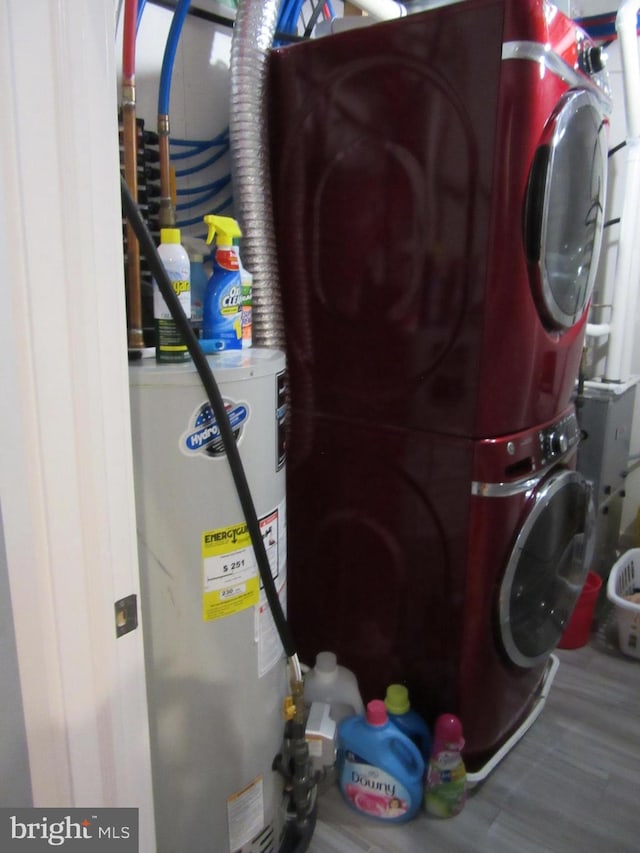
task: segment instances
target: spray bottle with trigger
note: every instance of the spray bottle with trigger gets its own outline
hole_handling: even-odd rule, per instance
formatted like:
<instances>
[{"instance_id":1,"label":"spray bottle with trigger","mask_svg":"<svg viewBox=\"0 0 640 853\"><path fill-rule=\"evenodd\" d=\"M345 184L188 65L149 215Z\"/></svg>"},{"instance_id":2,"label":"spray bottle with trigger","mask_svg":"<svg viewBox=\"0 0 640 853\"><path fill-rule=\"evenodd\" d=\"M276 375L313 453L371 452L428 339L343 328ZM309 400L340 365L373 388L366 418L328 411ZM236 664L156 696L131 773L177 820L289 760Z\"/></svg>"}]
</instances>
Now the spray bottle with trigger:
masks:
<instances>
[{"instance_id":1,"label":"spray bottle with trigger","mask_svg":"<svg viewBox=\"0 0 640 853\"><path fill-rule=\"evenodd\" d=\"M242 349L242 288L237 254L233 244L233 238L242 236L237 222L229 217L206 215L204 221L208 227L207 241L209 245L217 234L217 244L214 258L213 271L206 288L203 310L203 327L201 344L204 351L209 353L229 350Z\"/></svg>"}]
</instances>

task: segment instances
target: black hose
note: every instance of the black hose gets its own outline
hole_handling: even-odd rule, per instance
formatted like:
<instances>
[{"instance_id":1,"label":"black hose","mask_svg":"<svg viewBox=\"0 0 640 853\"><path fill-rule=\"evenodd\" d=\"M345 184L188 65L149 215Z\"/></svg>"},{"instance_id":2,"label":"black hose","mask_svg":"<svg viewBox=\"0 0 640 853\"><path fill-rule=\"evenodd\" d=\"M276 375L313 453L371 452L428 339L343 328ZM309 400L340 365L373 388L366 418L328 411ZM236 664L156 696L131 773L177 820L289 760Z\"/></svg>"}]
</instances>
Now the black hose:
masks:
<instances>
[{"instance_id":1,"label":"black hose","mask_svg":"<svg viewBox=\"0 0 640 853\"><path fill-rule=\"evenodd\" d=\"M241 459L220 391L207 359L175 293L153 240L123 177L121 175L121 195L125 214L135 233L140 246L175 323L183 337L212 407L225 449L231 472L245 517L265 593L286 655L290 658L297 654L292 635L281 605L272 575L257 516Z\"/></svg>"},{"instance_id":2,"label":"black hose","mask_svg":"<svg viewBox=\"0 0 640 853\"><path fill-rule=\"evenodd\" d=\"M609 159L611 157L627 145L626 140L625 140L614 147L608 151L608 155Z\"/></svg>"},{"instance_id":3,"label":"black hose","mask_svg":"<svg viewBox=\"0 0 640 853\"><path fill-rule=\"evenodd\" d=\"M304 38L310 38L317 23L319 17L323 10L324 3L320 0L316 4L312 14L305 28L304 33Z\"/></svg>"},{"instance_id":4,"label":"black hose","mask_svg":"<svg viewBox=\"0 0 640 853\"><path fill-rule=\"evenodd\" d=\"M312 810L301 827L297 822L292 820L286 827L285 832L279 847L278 853L304 853L308 848L315 830L318 808L317 797Z\"/></svg>"}]
</instances>

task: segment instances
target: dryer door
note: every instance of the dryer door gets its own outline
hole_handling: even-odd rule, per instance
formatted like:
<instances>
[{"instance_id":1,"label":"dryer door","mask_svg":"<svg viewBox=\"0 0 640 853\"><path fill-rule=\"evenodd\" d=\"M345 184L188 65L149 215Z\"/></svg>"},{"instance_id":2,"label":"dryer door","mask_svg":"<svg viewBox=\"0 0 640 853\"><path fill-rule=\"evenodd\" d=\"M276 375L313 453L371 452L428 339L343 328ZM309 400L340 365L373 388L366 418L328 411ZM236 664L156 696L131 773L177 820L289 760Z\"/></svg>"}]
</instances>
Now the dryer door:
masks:
<instances>
[{"instance_id":1,"label":"dryer door","mask_svg":"<svg viewBox=\"0 0 640 853\"><path fill-rule=\"evenodd\" d=\"M527 187L524 216L524 239L526 255L531 267L533 294L543 321L548 328L559 330L573 326L583 314L589 302L595 278L602 239L607 175L607 153L606 122L595 95L585 90L571 90L563 96L547 124L534 158Z\"/></svg>"},{"instance_id":2,"label":"dryer door","mask_svg":"<svg viewBox=\"0 0 640 853\"><path fill-rule=\"evenodd\" d=\"M593 549L593 536L595 515L590 486L580 473L561 467L556 469L535 488L531 497L530 510L519 532L501 585L499 601L499 619L502 642L509 659L521 667L533 667L544 661L556 646L572 612L585 580Z\"/></svg>"}]
</instances>

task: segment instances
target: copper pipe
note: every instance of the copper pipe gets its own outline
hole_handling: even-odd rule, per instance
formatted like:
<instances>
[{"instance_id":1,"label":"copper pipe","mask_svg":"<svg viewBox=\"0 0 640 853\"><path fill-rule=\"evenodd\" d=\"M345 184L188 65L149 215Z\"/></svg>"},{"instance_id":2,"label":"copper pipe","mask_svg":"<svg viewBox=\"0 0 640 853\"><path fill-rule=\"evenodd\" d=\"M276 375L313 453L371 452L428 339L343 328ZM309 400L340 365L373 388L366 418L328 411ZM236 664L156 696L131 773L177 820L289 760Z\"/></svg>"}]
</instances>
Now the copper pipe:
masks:
<instances>
[{"instance_id":1,"label":"copper pipe","mask_svg":"<svg viewBox=\"0 0 640 853\"><path fill-rule=\"evenodd\" d=\"M144 341L142 325L142 311L140 253L137 237L128 221L126 227L127 249L127 300L128 322L128 347L132 349L140 349L144 347ZM137 131L135 101L135 84L132 78L123 80L122 114L124 158L124 176L132 197L137 201L138 194L137 171Z\"/></svg>"},{"instance_id":2,"label":"copper pipe","mask_svg":"<svg viewBox=\"0 0 640 853\"><path fill-rule=\"evenodd\" d=\"M158 114L158 139L160 176L160 199L159 220L161 228L175 228L175 213L171 188L170 148L169 135L169 115Z\"/></svg>"}]
</instances>

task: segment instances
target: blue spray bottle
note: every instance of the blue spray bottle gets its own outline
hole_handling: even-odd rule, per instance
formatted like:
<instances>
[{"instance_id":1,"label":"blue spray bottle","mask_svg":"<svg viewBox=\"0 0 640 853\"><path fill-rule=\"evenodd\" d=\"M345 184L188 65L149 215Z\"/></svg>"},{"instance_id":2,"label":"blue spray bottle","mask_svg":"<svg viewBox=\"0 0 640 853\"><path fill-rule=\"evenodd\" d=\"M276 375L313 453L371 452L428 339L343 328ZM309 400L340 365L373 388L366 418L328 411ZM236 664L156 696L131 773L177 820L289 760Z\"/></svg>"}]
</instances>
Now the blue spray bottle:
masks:
<instances>
[{"instance_id":1,"label":"blue spray bottle","mask_svg":"<svg viewBox=\"0 0 640 853\"><path fill-rule=\"evenodd\" d=\"M213 266L213 272L207 284L203 309L203 325L201 345L205 352L218 352L228 350L242 349L242 286L237 254L233 246L233 237L241 237L241 231L236 221L229 217L206 215L204 221L208 227L207 241L209 245L217 234L217 242Z\"/></svg>"}]
</instances>

